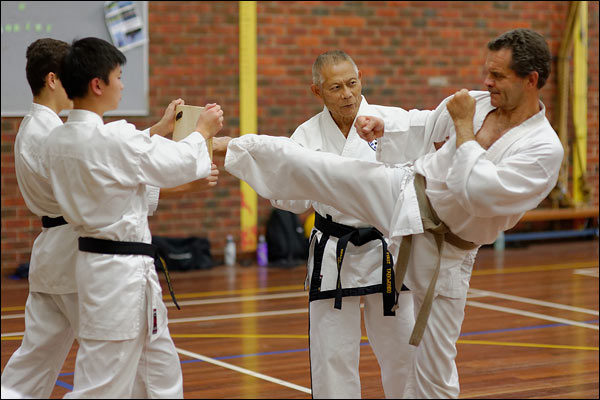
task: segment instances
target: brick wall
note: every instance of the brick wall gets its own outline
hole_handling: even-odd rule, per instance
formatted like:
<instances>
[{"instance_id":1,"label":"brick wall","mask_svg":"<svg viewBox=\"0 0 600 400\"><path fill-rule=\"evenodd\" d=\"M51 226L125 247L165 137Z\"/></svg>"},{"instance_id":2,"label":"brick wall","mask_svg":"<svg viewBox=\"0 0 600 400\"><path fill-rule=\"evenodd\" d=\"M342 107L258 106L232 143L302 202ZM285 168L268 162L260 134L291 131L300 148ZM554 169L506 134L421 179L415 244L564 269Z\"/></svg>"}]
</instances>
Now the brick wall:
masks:
<instances>
[{"instance_id":1,"label":"brick wall","mask_svg":"<svg viewBox=\"0 0 600 400\"><path fill-rule=\"evenodd\" d=\"M312 63L318 54L330 49L341 48L352 56L363 73L363 93L370 103L401 106L407 108L434 108L440 100L461 88L482 89L482 69L487 41L505 31L517 27L530 27L547 37L553 55L557 54L568 11L568 2L498 1L483 2L291 1L257 2L258 128L261 133L289 136L298 125L323 108L310 91ZM150 45L150 117L128 119L142 128L156 122L171 99L181 97L189 104L201 105L208 102L218 102L224 109L226 120L223 135L239 136L238 73L238 2L171 2L153 1L149 3ZM234 234L239 243L239 181L221 169L219 184L215 189L198 195L185 195L181 198L161 200L157 214L150 218L151 231L156 235L209 237L215 258L221 258L226 233ZM12 150L20 118L2 118L1 174L2 240L2 274L12 271L18 264L28 260L32 243L40 228L40 223L25 207L16 183ZM592 203L598 206L598 3L589 1L588 179L592 192ZM548 110L548 119L553 122L556 94L556 74L553 73L541 94ZM263 232L270 209L269 202L259 197L259 233ZM224 159L216 157L217 166L222 167Z\"/></svg>"}]
</instances>

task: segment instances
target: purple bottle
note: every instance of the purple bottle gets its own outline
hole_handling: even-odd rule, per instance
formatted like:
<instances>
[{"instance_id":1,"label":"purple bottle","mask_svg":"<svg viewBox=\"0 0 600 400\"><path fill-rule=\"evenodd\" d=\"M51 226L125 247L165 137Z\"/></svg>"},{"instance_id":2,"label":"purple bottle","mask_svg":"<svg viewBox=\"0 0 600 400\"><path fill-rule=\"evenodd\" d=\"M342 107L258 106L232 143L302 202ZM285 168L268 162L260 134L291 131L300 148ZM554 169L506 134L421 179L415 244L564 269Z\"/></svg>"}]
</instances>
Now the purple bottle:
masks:
<instances>
[{"instance_id":1,"label":"purple bottle","mask_svg":"<svg viewBox=\"0 0 600 400\"><path fill-rule=\"evenodd\" d=\"M257 264L260 266L267 266L268 262L268 249L267 244L265 238L265 236L261 234L259 237L257 248Z\"/></svg>"}]
</instances>

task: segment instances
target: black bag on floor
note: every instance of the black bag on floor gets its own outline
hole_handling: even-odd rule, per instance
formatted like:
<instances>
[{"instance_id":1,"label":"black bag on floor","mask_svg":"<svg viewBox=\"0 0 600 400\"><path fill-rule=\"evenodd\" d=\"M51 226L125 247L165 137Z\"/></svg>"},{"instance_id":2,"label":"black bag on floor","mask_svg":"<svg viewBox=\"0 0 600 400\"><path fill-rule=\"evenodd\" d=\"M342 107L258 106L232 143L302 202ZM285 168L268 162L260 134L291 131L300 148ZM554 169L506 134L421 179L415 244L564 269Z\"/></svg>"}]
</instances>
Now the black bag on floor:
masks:
<instances>
[{"instance_id":1,"label":"black bag on floor","mask_svg":"<svg viewBox=\"0 0 600 400\"><path fill-rule=\"evenodd\" d=\"M29 274L29 268L30 264L31 263L27 262L19 265L18 266L13 277L16 279L27 279Z\"/></svg>"},{"instance_id":2,"label":"black bag on floor","mask_svg":"<svg viewBox=\"0 0 600 400\"><path fill-rule=\"evenodd\" d=\"M291 212L278 209L273 209L267 223L266 232L266 238L268 249L269 266L280 267L294 267L306 263L308 257L309 241L304 235L304 229L297 215Z\"/></svg>"},{"instance_id":3,"label":"black bag on floor","mask_svg":"<svg viewBox=\"0 0 600 400\"><path fill-rule=\"evenodd\" d=\"M213 261L210 252L210 244L209 240L205 238L195 237L177 238L169 237L153 236L152 243L158 247L164 256L168 270L181 271L203 269L210 269L213 265Z\"/></svg>"}]
</instances>

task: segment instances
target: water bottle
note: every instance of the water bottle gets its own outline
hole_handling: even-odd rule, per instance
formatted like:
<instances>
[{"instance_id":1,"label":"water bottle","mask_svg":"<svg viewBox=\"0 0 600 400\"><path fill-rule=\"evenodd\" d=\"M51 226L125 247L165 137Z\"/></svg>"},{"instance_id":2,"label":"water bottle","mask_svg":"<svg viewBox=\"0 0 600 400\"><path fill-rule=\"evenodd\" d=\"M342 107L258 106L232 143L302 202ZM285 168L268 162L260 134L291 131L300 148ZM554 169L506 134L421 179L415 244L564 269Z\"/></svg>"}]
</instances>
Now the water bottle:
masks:
<instances>
[{"instance_id":1,"label":"water bottle","mask_svg":"<svg viewBox=\"0 0 600 400\"><path fill-rule=\"evenodd\" d=\"M504 232L500 232L495 242L494 243L494 247L495 251L504 251L505 247L505 237Z\"/></svg>"},{"instance_id":2,"label":"water bottle","mask_svg":"<svg viewBox=\"0 0 600 400\"><path fill-rule=\"evenodd\" d=\"M225 246L224 257L224 261L227 266L232 266L235 264L236 260L236 246L232 235L227 235L227 241Z\"/></svg>"},{"instance_id":3,"label":"water bottle","mask_svg":"<svg viewBox=\"0 0 600 400\"><path fill-rule=\"evenodd\" d=\"M268 263L268 249L267 244L265 238L263 234L259 235L259 239L257 247L257 262L259 266L266 266Z\"/></svg>"}]
</instances>

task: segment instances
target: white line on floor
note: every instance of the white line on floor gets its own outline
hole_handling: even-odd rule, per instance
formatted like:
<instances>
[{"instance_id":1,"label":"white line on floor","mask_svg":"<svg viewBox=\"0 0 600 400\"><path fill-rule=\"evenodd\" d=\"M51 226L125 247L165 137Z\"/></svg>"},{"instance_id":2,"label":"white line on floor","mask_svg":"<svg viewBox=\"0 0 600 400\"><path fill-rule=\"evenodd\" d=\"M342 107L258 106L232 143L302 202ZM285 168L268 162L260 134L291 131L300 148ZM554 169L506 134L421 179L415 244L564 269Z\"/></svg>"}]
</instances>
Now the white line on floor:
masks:
<instances>
[{"instance_id":1,"label":"white line on floor","mask_svg":"<svg viewBox=\"0 0 600 400\"><path fill-rule=\"evenodd\" d=\"M599 312L598 311L556 303L544 301L511 295L500 293L482 290L474 289L470 288L469 291L477 295L486 296L510 300L525 303L549 307L559 309L584 313L598 316Z\"/></svg>"},{"instance_id":2,"label":"white line on floor","mask_svg":"<svg viewBox=\"0 0 600 400\"><path fill-rule=\"evenodd\" d=\"M1 334L1 337L6 337L19 336L23 336L25 332L23 331L24 332L19 332L5 333Z\"/></svg>"},{"instance_id":3,"label":"white line on floor","mask_svg":"<svg viewBox=\"0 0 600 400\"><path fill-rule=\"evenodd\" d=\"M512 308L497 306L478 302L474 301L467 301L466 304L471 306L503 312L520 315L556 322L597 330L599 330L599 326L566 319L549 316L542 314L525 311Z\"/></svg>"},{"instance_id":4,"label":"white line on floor","mask_svg":"<svg viewBox=\"0 0 600 400\"><path fill-rule=\"evenodd\" d=\"M225 368L239 372L245 374L293 389L306 393L311 394L311 389L294 384L277 378L275 378L259 373L243 368L221 361L205 356L182 349L176 348L177 352L184 355L216 365Z\"/></svg>"},{"instance_id":5,"label":"white line on floor","mask_svg":"<svg viewBox=\"0 0 600 400\"><path fill-rule=\"evenodd\" d=\"M580 269L577 269L572 272L576 274L594 277L598 278L599 276L599 268L584 268Z\"/></svg>"},{"instance_id":6,"label":"white line on floor","mask_svg":"<svg viewBox=\"0 0 600 400\"><path fill-rule=\"evenodd\" d=\"M2 314L1 319L11 319L24 318L24 315L26 314L11 314L7 315L3 315Z\"/></svg>"}]
</instances>

